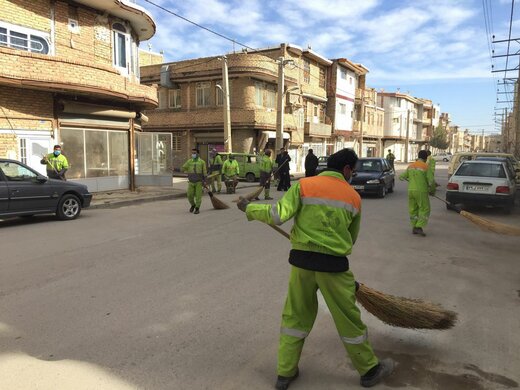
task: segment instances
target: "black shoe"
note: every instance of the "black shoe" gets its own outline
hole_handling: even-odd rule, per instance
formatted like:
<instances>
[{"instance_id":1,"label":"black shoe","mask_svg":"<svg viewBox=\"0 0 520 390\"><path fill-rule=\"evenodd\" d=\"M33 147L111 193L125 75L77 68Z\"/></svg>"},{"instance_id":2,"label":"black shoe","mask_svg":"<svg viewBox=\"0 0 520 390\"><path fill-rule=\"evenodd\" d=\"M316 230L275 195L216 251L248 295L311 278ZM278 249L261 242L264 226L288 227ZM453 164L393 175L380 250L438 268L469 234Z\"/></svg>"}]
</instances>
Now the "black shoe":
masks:
<instances>
[{"instance_id":1,"label":"black shoe","mask_svg":"<svg viewBox=\"0 0 520 390\"><path fill-rule=\"evenodd\" d=\"M418 227L420 228L417 228L417 233L415 234L421 235L419 236L425 237L426 235L422 228Z\"/></svg>"},{"instance_id":2,"label":"black shoe","mask_svg":"<svg viewBox=\"0 0 520 390\"><path fill-rule=\"evenodd\" d=\"M195 206L193 205L192 205L189 210L190 214L191 213L195 210Z\"/></svg>"},{"instance_id":3,"label":"black shoe","mask_svg":"<svg viewBox=\"0 0 520 390\"><path fill-rule=\"evenodd\" d=\"M194 214L199 214L200 213L199 208L195 208Z\"/></svg>"},{"instance_id":4,"label":"black shoe","mask_svg":"<svg viewBox=\"0 0 520 390\"><path fill-rule=\"evenodd\" d=\"M275 389L280 390L286 390L288 389L290 384L299 376L299 369L297 369L296 374L290 377L278 376L277 381L275 385Z\"/></svg>"},{"instance_id":5,"label":"black shoe","mask_svg":"<svg viewBox=\"0 0 520 390\"><path fill-rule=\"evenodd\" d=\"M269 196L268 196L263 199L267 200L273 200L273 198Z\"/></svg>"},{"instance_id":6,"label":"black shoe","mask_svg":"<svg viewBox=\"0 0 520 390\"><path fill-rule=\"evenodd\" d=\"M384 359L378 363L378 365L369 370L365 375L361 376L360 383L362 387L372 387L379 383L382 379L388 376L393 372L395 364L392 359Z\"/></svg>"}]
</instances>

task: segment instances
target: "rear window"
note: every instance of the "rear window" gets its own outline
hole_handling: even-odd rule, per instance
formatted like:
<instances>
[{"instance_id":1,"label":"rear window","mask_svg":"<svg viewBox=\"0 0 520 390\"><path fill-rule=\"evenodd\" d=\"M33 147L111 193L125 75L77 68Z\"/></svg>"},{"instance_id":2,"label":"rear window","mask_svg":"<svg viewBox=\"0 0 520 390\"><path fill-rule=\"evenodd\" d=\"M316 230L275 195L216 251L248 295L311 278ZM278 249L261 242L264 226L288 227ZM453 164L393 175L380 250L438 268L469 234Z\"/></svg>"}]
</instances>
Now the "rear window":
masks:
<instances>
[{"instance_id":1,"label":"rear window","mask_svg":"<svg viewBox=\"0 0 520 390\"><path fill-rule=\"evenodd\" d=\"M463 163L459 168L455 174L455 175L460 176L486 177L506 178L506 174L502 164L484 164L486 163L479 164Z\"/></svg>"}]
</instances>

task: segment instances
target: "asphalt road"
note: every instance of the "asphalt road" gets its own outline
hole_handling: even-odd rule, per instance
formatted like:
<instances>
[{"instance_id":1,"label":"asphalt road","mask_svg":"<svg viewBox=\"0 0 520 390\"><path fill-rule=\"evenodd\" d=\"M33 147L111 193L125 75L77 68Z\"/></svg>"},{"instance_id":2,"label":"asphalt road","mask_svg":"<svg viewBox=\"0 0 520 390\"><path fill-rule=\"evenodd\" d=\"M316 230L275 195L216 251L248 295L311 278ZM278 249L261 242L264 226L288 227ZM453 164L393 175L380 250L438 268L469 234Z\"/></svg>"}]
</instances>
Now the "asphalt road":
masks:
<instances>
[{"instance_id":1,"label":"asphalt road","mask_svg":"<svg viewBox=\"0 0 520 390\"><path fill-rule=\"evenodd\" d=\"M185 198L105 210L86 210L78 220L63 223L48 217L0 221L0 389L270 389L274 385L280 317L290 268L287 262L289 242L270 228L256 222L248 222L237 208L221 211L213 210L206 196L199 216L190 214ZM378 388L481 390L518 388L520 381L520 262L518 238L483 232L435 199L426 238L412 235L408 223L405 183L397 183L396 192L384 199L364 198L362 232L349 263L358 280L384 292L438 302L460 314L457 326L449 331L414 331L389 327L363 311L374 348L380 357L392 357L399 363L394 375ZM296 390L358 388L359 379L345 353L325 305L323 300L313 332L307 339L300 364L301 376L290 388ZM487 217L517 224L518 213L508 216L486 212ZM446 172L439 166L437 180L444 183ZM221 199L231 204L232 195L221 195Z\"/></svg>"}]
</instances>

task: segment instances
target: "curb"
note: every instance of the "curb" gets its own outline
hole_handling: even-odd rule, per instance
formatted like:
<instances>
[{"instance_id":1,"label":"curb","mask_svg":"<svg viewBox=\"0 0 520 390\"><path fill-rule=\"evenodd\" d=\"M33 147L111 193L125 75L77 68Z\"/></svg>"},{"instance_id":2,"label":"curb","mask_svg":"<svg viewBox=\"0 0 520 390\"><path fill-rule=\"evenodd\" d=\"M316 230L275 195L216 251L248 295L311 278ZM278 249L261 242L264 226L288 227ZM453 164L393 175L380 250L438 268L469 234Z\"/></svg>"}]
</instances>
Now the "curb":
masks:
<instances>
[{"instance_id":1,"label":"curb","mask_svg":"<svg viewBox=\"0 0 520 390\"><path fill-rule=\"evenodd\" d=\"M180 198L184 198L188 195L184 192L185 193L172 194L143 197L138 198L121 200L107 201L103 203L95 203L90 205L87 210L90 209L109 209L122 207L133 204L145 203L157 201L167 200Z\"/></svg>"}]
</instances>

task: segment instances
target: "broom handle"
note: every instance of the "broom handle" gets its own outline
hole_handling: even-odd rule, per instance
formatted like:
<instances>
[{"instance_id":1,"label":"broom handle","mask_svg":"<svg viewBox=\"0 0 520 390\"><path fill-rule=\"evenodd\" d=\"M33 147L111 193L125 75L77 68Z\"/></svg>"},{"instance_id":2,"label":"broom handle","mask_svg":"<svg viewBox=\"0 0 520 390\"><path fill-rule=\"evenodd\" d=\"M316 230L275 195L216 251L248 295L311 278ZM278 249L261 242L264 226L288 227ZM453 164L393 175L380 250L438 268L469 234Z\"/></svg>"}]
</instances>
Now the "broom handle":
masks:
<instances>
[{"instance_id":1,"label":"broom handle","mask_svg":"<svg viewBox=\"0 0 520 390\"><path fill-rule=\"evenodd\" d=\"M444 199L441 198L435 195L430 195L437 199L441 201L450 206L455 211L460 214L462 210L459 208L453 205L449 202Z\"/></svg>"},{"instance_id":2,"label":"broom handle","mask_svg":"<svg viewBox=\"0 0 520 390\"><path fill-rule=\"evenodd\" d=\"M288 239L290 239L290 234L286 232L286 231L275 225L268 224L268 226L269 226L282 235Z\"/></svg>"}]
</instances>

